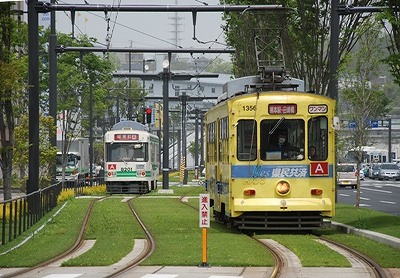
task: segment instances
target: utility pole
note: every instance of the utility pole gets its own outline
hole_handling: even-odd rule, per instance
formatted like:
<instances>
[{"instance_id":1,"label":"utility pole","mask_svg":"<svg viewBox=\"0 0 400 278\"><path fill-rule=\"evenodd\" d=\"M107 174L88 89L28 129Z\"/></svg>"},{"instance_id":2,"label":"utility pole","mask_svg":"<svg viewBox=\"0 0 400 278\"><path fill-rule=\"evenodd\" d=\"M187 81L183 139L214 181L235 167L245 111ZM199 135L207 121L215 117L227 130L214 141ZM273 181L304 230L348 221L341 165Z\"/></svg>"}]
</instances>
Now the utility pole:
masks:
<instances>
[{"instance_id":1,"label":"utility pole","mask_svg":"<svg viewBox=\"0 0 400 278\"><path fill-rule=\"evenodd\" d=\"M169 99L168 101L169 93L169 82L171 73L170 72L170 64L171 54L168 55L168 60L163 62L163 70L162 74L163 88L163 165L162 170L163 184L162 189L169 189L169 135L168 137L169 129Z\"/></svg>"},{"instance_id":2,"label":"utility pole","mask_svg":"<svg viewBox=\"0 0 400 278\"><path fill-rule=\"evenodd\" d=\"M29 107L29 161L28 178L26 188L28 194L39 190L39 45L38 13L35 8L39 1L36 0L28 1L28 55L29 59L28 64L28 75ZM39 214L39 198L38 194L35 194L37 197L29 197L28 202L28 208L31 213L35 214Z\"/></svg>"},{"instance_id":3,"label":"utility pole","mask_svg":"<svg viewBox=\"0 0 400 278\"><path fill-rule=\"evenodd\" d=\"M198 143L199 139L198 124L199 110L197 107L195 110L195 179L198 180L199 178L199 166L198 162L199 158L198 152L199 148Z\"/></svg>"},{"instance_id":4,"label":"utility pole","mask_svg":"<svg viewBox=\"0 0 400 278\"><path fill-rule=\"evenodd\" d=\"M184 168L183 183L183 185L187 185L188 178L187 165L187 138L186 129L187 109L187 101L189 97L186 94L186 92L182 92L182 94L180 97L180 99L182 103L182 155L181 164L180 166Z\"/></svg>"},{"instance_id":5,"label":"utility pole","mask_svg":"<svg viewBox=\"0 0 400 278\"><path fill-rule=\"evenodd\" d=\"M56 15L55 11L52 11L50 17L50 26L49 49L49 115L53 118L53 122L54 126L57 126L57 57L55 49L57 43L56 28L55 30L56 22ZM50 137L51 146L57 146L57 133L56 133ZM56 183L56 165L54 165L52 171L52 183ZM55 4L55 0L51 0L51 3Z\"/></svg>"}]
</instances>

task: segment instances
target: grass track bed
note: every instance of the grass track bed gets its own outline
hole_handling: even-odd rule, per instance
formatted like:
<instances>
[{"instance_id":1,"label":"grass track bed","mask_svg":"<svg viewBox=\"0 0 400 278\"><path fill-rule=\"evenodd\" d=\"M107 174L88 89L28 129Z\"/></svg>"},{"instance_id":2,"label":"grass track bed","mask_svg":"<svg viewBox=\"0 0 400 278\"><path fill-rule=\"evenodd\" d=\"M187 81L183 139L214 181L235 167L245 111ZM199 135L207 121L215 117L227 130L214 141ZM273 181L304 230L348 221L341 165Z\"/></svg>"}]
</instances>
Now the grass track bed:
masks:
<instances>
[{"instance_id":1,"label":"grass track bed","mask_svg":"<svg viewBox=\"0 0 400 278\"><path fill-rule=\"evenodd\" d=\"M152 256L141 264L144 265L168 265L195 266L200 264L202 259L202 249L201 228L199 228L198 211L180 203L178 199L164 198L154 199L144 198L132 199L132 204L138 212L141 218L155 239L156 243L156 248ZM273 258L270 252L255 241L240 233L227 229L220 225L211 221L211 226L208 230L208 263L214 266L272 266L274 263Z\"/></svg>"},{"instance_id":2,"label":"grass track bed","mask_svg":"<svg viewBox=\"0 0 400 278\"><path fill-rule=\"evenodd\" d=\"M191 206L198 207L198 193L204 193L204 186L170 186L174 194L160 194L155 191L142 197L130 200L156 240L156 248L154 254L141 265L179 265L198 266L201 262L201 228L199 228L199 212L179 202L178 196L193 196L186 199ZM96 203L85 235L85 239L96 239L96 245L86 253L75 259L68 261L65 265L89 266L113 264L133 249L133 240L144 236L127 205L121 202L123 196L113 196L106 200ZM29 267L49 259L66 251L74 244L88 206L93 199L79 198L69 200L63 210L48 223L45 228L20 248L0 257L0 267ZM208 263L214 266L273 266L273 256L263 247L248 237L211 220L211 226L208 230ZM285 246L297 255L304 266L348 267L348 262L340 255L314 240L316 236L294 233L271 233L256 234L260 238L271 238ZM337 204L337 214L332 220L361 228L388 234L400 238L400 217L366 209L341 204ZM349 246L369 256L384 267L400 268L400 250L357 236L343 234L335 230L320 230L319 234ZM4 246L0 246L0 254L19 243L49 219L62 206L60 205L21 236Z\"/></svg>"},{"instance_id":3,"label":"grass track bed","mask_svg":"<svg viewBox=\"0 0 400 278\"><path fill-rule=\"evenodd\" d=\"M274 240L287 248L297 255L301 262L303 267L352 267L348 261L345 257L326 246L316 241L317 237L313 235L295 234L269 234L267 235L257 235L256 238L266 238Z\"/></svg>"},{"instance_id":4,"label":"grass track bed","mask_svg":"<svg viewBox=\"0 0 400 278\"><path fill-rule=\"evenodd\" d=\"M26 243L15 250L0 257L0 267L31 267L54 257L68 250L75 242L80 230L88 206L92 199L75 199L69 201L62 211L46 224L46 227L36 234ZM62 206L58 206L51 214L23 234L20 238L14 242L16 244L20 242L31 233L37 229ZM0 249L2 253L11 246L2 247Z\"/></svg>"},{"instance_id":5,"label":"grass track bed","mask_svg":"<svg viewBox=\"0 0 400 278\"><path fill-rule=\"evenodd\" d=\"M399 249L388 246L384 244L378 243L369 239L354 235L350 234L345 234L334 231L328 230L327 231L321 230L319 233L325 237L332 240L343 244L358 251L359 252L364 254L371 258L382 267L387 268L400 268L400 253Z\"/></svg>"},{"instance_id":6,"label":"grass track bed","mask_svg":"<svg viewBox=\"0 0 400 278\"><path fill-rule=\"evenodd\" d=\"M95 204L88 225L85 235L85 239L92 239L96 240L95 245L89 250L80 256L63 263L63 266L103 266L110 265L117 262L132 250L134 243L134 239L146 238L144 233L125 202L121 202L123 198L109 198Z\"/></svg>"}]
</instances>

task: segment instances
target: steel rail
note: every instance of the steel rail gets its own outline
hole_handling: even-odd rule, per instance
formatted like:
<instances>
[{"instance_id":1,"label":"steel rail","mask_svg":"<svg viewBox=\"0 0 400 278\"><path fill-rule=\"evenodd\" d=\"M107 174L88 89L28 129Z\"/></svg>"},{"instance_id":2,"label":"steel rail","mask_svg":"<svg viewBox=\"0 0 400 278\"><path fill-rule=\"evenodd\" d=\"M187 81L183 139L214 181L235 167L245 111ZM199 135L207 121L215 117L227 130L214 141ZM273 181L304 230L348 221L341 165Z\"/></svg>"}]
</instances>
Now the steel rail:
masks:
<instances>
[{"instance_id":1,"label":"steel rail","mask_svg":"<svg viewBox=\"0 0 400 278\"><path fill-rule=\"evenodd\" d=\"M121 268L116 271L105 277L109 278L113 277L117 277L127 272L138 265L147 258L154 252L155 248L155 243L154 239L141 219L130 201L127 202L127 203L131 211L146 235L146 240L147 242L145 250L144 250L136 257L127 264Z\"/></svg>"},{"instance_id":2,"label":"steel rail","mask_svg":"<svg viewBox=\"0 0 400 278\"><path fill-rule=\"evenodd\" d=\"M73 246L71 246L68 250L61 254L46 261L32 267L21 269L15 272L1 276L2 278L17 277L21 275L21 274L25 274L35 270L42 267L45 267L57 261L69 256L71 254L81 247L84 241L83 238L84 238L84 234L86 230L88 222L91 216L93 209L94 203L100 200L105 198L104 196L103 198L95 199L91 201L87 209L86 214L84 218L81 226L80 231Z\"/></svg>"},{"instance_id":3,"label":"steel rail","mask_svg":"<svg viewBox=\"0 0 400 278\"><path fill-rule=\"evenodd\" d=\"M331 240L324 237L320 237L319 236L320 240L325 241L338 247L343 249L352 254L358 258L366 264L370 268L377 278L388 278L383 268L373 260L369 257L345 245Z\"/></svg>"}]
</instances>

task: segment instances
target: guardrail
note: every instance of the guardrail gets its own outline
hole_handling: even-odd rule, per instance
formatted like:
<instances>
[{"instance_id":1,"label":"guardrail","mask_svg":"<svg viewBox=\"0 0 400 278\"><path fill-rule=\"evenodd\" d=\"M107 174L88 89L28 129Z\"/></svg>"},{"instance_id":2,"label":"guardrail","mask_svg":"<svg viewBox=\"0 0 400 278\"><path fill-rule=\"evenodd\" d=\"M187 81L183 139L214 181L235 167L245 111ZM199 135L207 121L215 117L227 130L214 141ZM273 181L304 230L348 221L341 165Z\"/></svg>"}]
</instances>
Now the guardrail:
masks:
<instances>
[{"instance_id":1,"label":"guardrail","mask_svg":"<svg viewBox=\"0 0 400 278\"><path fill-rule=\"evenodd\" d=\"M10 200L0 201L1 244L4 245L11 241L21 234L36 223L48 212L57 206L57 201L58 197L63 190L73 189L75 197L82 195L85 188L91 185L96 186L104 182L104 177L96 177L91 180L87 178L83 178L78 180L60 182L45 188L20 197L13 198Z\"/></svg>"},{"instance_id":2,"label":"guardrail","mask_svg":"<svg viewBox=\"0 0 400 278\"><path fill-rule=\"evenodd\" d=\"M0 202L1 232L1 244L4 245L14 239L40 220L45 214L53 209L57 204L57 199L62 189L62 183L58 183L23 196Z\"/></svg>"}]
</instances>

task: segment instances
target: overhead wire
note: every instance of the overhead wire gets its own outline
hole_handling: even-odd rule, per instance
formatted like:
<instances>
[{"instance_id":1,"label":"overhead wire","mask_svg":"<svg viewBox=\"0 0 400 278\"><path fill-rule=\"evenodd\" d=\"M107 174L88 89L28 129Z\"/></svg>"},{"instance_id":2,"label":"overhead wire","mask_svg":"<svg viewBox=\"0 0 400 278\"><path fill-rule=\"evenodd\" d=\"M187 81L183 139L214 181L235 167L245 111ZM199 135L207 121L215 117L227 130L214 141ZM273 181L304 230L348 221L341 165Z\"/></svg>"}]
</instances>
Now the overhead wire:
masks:
<instances>
[{"instance_id":1,"label":"overhead wire","mask_svg":"<svg viewBox=\"0 0 400 278\"><path fill-rule=\"evenodd\" d=\"M113 29L114 29L116 25L123 27L124 27L130 30L138 33L156 40L160 41L178 48L183 48L182 46L175 44L163 39L161 39L148 33L144 32L126 25L118 22L116 20L112 20L110 17L110 22L115 24ZM86 12L96 17L104 19L103 18L103 17L93 12ZM75 22L74 25L78 30L81 34L85 34L76 24ZM103 46L107 46L107 44L98 42L95 43L102 45ZM67 17L71 19L70 15L64 11L64 13ZM56 1L64 4L68 4L67 2L63 1Z\"/></svg>"}]
</instances>

